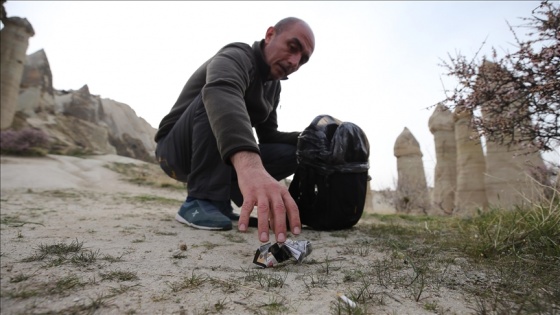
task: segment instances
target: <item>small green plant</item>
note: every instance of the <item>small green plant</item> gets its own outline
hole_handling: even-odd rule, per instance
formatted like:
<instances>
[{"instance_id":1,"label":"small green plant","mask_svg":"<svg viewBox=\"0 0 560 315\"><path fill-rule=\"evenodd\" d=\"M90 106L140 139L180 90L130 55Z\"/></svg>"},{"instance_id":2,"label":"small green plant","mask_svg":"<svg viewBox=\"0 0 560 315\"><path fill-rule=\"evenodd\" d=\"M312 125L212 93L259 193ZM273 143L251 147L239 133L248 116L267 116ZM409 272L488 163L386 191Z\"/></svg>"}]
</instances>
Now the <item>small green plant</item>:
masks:
<instances>
[{"instance_id":1,"label":"small green plant","mask_svg":"<svg viewBox=\"0 0 560 315\"><path fill-rule=\"evenodd\" d=\"M244 278L245 282L254 282L258 284L262 288L269 290L272 288L281 288L284 286L286 279L288 275L288 271L284 271L283 274L279 274L279 272L272 271L264 269L247 269L243 270L246 274Z\"/></svg>"},{"instance_id":2,"label":"small green plant","mask_svg":"<svg viewBox=\"0 0 560 315\"><path fill-rule=\"evenodd\" d=\"M178 292L187 289L194 289L199 287L207 281L209 279L205 276L201 275L196 275L194 270L193 270L190 277L185 277L180 281L171 283L167 283L170 288L173 292Z\"/></svg>"},{"instance_id":3,"label":"small green plant","mask_svg":"<svg viewBox=\"0 0 560 315\"><path fill-rule=\"evenodd\" d=\"M91 251L87 250L88 251L82 251L73 255L70 259L70 262L78 266L86 266L90 264L94 263L99 255L99 250L95 251Z\"/></svg>"},{"instance_id":4,"label":"small green plant","mask_svg":"<svg viewBox=\"0 0 560 315\"><path fill-rule=\"evenodd\" d=\"M287 304L286 298L279 296L274 295L270 297L268 302L261 306L264 310L266 310L268 314L282 314L288 312L290 309Z\"/></svg>"},{"instance_id":5,"label":"small green plant","mask_svg":"<svg viewBox=\"0 0 560 315\"><path fill-rule=\"evenodd\" d=\"M62 278L56 281L53 288L49 290L51 294L61 294L69 290L73 290L77 287L80 287L85 285L78 277L78 276L72 274Z\"/></svg>"},{"instance_id":6,"label":"small green plant","mask_svg":"<svg viewBox=\"0 0 560 315\"><path fill-rule=\"evenodd\" d=\"M125 271L109 271L111 272L104 273L100 273L101 280L118 281L120 282L125 281L132 281L137 280L139 279L135 272Z\"/></svg>"},{"instance_id":7,"label":"small green plant","mask_svg":"<svg viewBox=\"0 0 560 315\"><path fill-rule=\"evenodd\" d=\"M171 236L177 236L177 233L175 232L159 231L154 231L155 236L156 235Z\"/></svg>"},{"instance_id":8,"label":"small green plant","mask_svg":"<svg viewBox=\"0 0 560 315\"><path fill-rule=\"evenodd\" d=\"M124 256L122 255L118 256L114 256L106 254L99 259L104 260L110 262L120 262L124 261L122 257Z\"/></svg>"}]
</instances>

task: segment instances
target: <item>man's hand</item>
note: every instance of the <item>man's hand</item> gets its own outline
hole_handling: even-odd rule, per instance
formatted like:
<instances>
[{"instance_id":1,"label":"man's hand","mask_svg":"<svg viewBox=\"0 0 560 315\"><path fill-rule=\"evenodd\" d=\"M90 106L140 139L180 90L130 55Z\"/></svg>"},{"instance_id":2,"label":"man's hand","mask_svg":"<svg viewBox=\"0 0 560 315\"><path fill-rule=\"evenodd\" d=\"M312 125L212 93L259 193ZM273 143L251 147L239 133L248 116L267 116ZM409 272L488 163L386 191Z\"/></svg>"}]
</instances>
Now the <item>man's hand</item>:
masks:
<instances>
[{"instance_id":1,"label":"man's hand","mask_svg":"<svg viewBox=\"0 0 560 315\"><path fill-rule=\"evenodd\" d=\"M258 154L253 152L245 151L241 151L236 153L231 157L231 161L236 170L240 189L244 199L238 224L239 231L246 231L248 224L250 215L253 210L254 206L257 206L258 220L258 233L260 242L268 242L269 238L269 223L275 234L276 242L283 243L286 239L286 213L290 224L291 231L294 235L298 235L301 231L301 225L298 207L285 186L281 184L266 171Z\"/></svg>"}]
</instances>

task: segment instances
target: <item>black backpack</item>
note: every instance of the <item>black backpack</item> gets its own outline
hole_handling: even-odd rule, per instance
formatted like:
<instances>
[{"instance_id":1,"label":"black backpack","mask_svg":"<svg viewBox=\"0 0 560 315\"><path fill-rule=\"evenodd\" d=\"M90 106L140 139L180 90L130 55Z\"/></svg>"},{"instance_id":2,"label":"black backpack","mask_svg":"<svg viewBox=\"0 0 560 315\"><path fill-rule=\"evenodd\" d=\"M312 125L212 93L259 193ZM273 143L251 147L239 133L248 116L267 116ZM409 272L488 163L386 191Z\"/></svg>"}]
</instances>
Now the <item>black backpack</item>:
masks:
<instances>
[{"instance_id":1,"label":"black backpack","mask_svg":"<svg viewBox=\"0 0 560 315\"><path fill-rule=\"evenodd\" d=\"M336 230L350 228L358 222L363 212L368 187L369 151L369 143L365 134L359 126L349 122L343 122L328 115L319 115L312 122L301 134L298 139L297 152L298 165L292 182L289 187L289 192L298 205L302 224L317 230Z\"/></svg>"}]
</instances>

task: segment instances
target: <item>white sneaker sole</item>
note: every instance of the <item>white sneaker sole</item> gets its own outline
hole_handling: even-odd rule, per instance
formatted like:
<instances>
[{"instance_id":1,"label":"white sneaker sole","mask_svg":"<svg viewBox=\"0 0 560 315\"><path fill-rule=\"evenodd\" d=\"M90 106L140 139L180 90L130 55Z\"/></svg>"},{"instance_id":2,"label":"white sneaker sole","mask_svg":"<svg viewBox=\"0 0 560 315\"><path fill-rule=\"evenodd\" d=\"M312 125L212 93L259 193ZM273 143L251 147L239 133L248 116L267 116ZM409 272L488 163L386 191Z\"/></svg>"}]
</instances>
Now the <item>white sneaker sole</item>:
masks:
<instances>
[{"instance_id":1,"label":"white sneaker sole","mask_svg":"<svg viewBox=\"0 0 560 315\"><path fill-rule=\"evenodd\" d=\"M181 216L177 213L175 217L176 220L181 223L185 224L194 228L205 230L230 230L218 227L213 227L201 226L191 223L186 220Z\"/></svg>"}]
</instances>

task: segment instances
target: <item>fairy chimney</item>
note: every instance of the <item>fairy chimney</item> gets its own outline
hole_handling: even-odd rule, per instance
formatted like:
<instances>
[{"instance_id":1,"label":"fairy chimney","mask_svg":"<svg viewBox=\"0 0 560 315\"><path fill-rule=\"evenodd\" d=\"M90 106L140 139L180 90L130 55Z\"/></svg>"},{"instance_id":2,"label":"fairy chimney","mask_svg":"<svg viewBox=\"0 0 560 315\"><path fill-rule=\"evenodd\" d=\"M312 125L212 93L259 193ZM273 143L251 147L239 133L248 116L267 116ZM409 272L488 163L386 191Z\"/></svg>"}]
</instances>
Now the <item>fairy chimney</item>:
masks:
<instances>
[{"instance_id":1,"label":"fairy chimney","mask_svg":"<svg viewBox=\"0 0 560 315\"><path fill-rule=\"evenodd\" d=\"M455 196L455 205L454 214L461 216L471 216L476 213L478 209L486 210L488 205L484 182L485 160L480 142L478 133L470 124L472 113L468 111L459 111L457 108L454 113L455 133L455 137L457 149L457 184Z\"/></svg>"},{"instance_id":2,"label":"fairy chimney","mask_svg":"<svg viewBox=\"0 0 560 315\"><path fill-rule=\"evenodd\" d=\"M4 130L11 127L17 108L20 83L23 74L25 59L30 37L34 36L34 31L30 23L25 18L13 17L1 19L5 27L0 32L0 68L0 129Z\"/></svg>"},{"instance_id":3,"label":"fairy chimney","mask_svg":"<svg viewBox=\"0 0 560 315\"><path fill-rule=\"evenodd\" d=\"M494 141L486 140L486 174L485 178L486 192L489 204L504 209L512 210L517 206L523 206L536 200L544 194L543 184L548 184L547 171L540 153L534 149L526 142L521 142L517 136L520 132L514 132L514 142L509 145L505 145ZM517 123L522 123L527 128L532 128L532 123L529 118L521 122L522 117L531 117L522 112L527 107L522 103L525 99L509 84L501 84L502 78L508 78L507 70L492 62L485 61L479 68L484 88L494 94L502 96L499 101L491 99L480 104L483 121L488 124L497 125L515 119ZM499 108L499 111L488 111L493 108ZM518 129L514 124L511 128Z\"/></svg>"},{"instance_id":4,"label":"fairy chimney","mask_svg":"<svg viewBox=\"0 0 560 315\"><path fill-rule=\"evenodd\" d=\"M445 105L438 104L435 109L428 122L429 128L434 137L436 156L434 187L432 194L432 207L436 213L449 215L453 213L455 202L455 195L457 180L457 153L453 114Z\"/></svg>"},{"instance_id":5,"label":"fairy chimney","mask_svg":"<svg viewBox=\"0 0 560 315\"><path fill-rule=\"evenodd\" d=\"M396 207L398 212L413 214L428 214L429 210L429 199L427 186L420 147L418 142L409 130L405 127L401 134L398 136L394 146L394 154L397 159L397 163L398 179L396 196Z\"/></svg>"}]
</instances>

